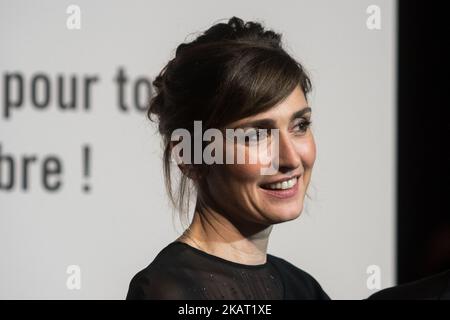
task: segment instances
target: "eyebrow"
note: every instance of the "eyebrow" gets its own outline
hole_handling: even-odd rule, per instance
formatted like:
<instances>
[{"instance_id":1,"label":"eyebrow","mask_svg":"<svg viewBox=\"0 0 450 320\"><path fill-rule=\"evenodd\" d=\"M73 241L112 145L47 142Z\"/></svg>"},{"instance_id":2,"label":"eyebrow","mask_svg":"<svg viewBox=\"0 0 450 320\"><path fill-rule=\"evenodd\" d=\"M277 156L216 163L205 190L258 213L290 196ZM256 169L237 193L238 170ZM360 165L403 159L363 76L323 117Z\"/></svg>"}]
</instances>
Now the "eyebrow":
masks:
<instances>
[{"instance_id":1,"label":"eyebrow","mask_svg":"<svg viewBox=\"0 0 450 320\"><path fill-rule=\"evenodd\" d=\"M273 119L267 118L263 118L265 119L260 119L248 122L238 125L238 127L258 127L275 128L275 122ZM307 113L312 112L312 110L310 107L306 107L302 109L298 111L297 111L291 115L290 120L291 121L302 116Z\"/></svg>"}]
</instances>

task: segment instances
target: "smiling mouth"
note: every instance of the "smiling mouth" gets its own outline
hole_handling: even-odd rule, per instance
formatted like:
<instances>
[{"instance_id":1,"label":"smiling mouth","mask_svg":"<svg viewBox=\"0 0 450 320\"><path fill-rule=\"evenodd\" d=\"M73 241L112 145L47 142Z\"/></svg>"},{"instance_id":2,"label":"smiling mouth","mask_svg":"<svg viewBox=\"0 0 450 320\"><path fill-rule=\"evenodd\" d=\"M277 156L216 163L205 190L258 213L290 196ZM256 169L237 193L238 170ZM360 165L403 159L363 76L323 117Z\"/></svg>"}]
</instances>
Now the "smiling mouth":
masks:
<instances>
[{"instance_id":1,"label":"smiling mouth","mask_svg":"<svg viewBox=\"0 0 450 320\"><path fill-rule=\"evenodd\" d=\"M269 190L285 190L290 189L295 186L298 182L299 177L297 176L298 177L294 177L288 180L285 180L281 182L269 184L266 184L260 185L261 188Z\"/></svg>"}]
</instances>

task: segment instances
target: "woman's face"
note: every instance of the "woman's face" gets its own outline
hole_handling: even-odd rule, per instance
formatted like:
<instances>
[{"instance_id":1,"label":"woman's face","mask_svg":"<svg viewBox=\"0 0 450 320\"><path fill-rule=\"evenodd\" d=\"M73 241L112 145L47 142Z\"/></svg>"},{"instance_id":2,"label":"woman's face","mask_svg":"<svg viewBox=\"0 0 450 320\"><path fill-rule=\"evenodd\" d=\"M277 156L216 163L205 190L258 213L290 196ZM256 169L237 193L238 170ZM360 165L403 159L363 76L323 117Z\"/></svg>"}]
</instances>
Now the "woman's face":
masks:
<instances>
[{"instance_id":1,"label":"woman's face","mask_svg":"<svg viewBox=\"0 0 450 320\"><path fill-rule=\"evenodd\" d=\"M264 150L251 143L228 142L224 144L224 153L229 152L230 148L234 148L234 154L241 152L245 155L246 163L214 164L206 178L207 190L203 190L214 204L215 208L219 212L227 214L236 221L269 225L291 220L297 218L302 211L305 194L311 178L312 169L315 161L316 151L315 141L308 122L311 118L311 111L308 107L303 91L298 85L294 91L281 103L265 112L231 123L227 128L258 129L278 129L278 153L270 151L271 144L275 142L273 137L261 136L259 142L262 147L265 138L266 146ZM269 175L262 174L264 168L268 168L270 161L276 170ZM274 182L290 180L291 176L295 178L287 183L274 184ZM256 155L257 161L249 162L250 157ZM278 155L278 167L274 160Z\"/></svg>"}]
</instances>

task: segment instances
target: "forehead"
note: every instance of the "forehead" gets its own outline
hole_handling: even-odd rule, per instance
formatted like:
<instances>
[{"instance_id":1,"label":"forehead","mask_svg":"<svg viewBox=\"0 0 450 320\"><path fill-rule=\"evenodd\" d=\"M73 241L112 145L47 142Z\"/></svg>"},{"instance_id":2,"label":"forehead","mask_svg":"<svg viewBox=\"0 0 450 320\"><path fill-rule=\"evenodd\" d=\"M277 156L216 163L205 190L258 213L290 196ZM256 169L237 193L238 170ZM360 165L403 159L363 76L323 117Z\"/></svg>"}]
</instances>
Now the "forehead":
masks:
<instances>
[{"instance_id":1,"label":"forehead","mask_svg":"<svg viewBox=\"0 0 450 320\"><path fill-rule=\"evenodd\" d=\"M300 110L308 107L308 104L304 94L300 86L297 86L291 93L288 97L275 106L263 112L244 118L234 122L233 125L237 125L251 121L255 120L264 119L273 119L274 121L281 120L284 118L289 119L292 114Z\"/></svg>"}]
</instances>

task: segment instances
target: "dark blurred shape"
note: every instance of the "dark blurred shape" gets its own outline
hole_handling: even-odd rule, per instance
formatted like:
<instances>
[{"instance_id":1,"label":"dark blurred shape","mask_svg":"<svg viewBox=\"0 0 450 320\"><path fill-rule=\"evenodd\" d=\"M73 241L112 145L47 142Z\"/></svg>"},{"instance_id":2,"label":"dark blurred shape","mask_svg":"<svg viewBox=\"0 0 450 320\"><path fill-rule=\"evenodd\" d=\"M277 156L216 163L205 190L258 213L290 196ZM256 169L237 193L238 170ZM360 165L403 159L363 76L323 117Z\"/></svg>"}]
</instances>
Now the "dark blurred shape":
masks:
<instances>
[{"instance_id":1,"label":"dark blurred shape","mask_svg":"<svg viewBox=\"0 0 450 320\"><path fill-rule=\"evenodd\" d=\"M402 284L429 276L450 269L450 203L449 199L450 169L450 122L449 111L450 107L448 62L450 55L448 51L447 14L443 2L431 2L398 0L398 56L397 173L397 283Z\"/></svg>"},{"instance_id":2,"label":"dark blurred shape","mask_svg":"<svg viewBox=\"0 0 450 320\"><path fill-rule=\"evenodd\" d=\"M393 287L382 290L372 295L367 299L372 300L450 300L450 270L445 271L436 275L398 286Z\"/></svg>"}]
</instances>

